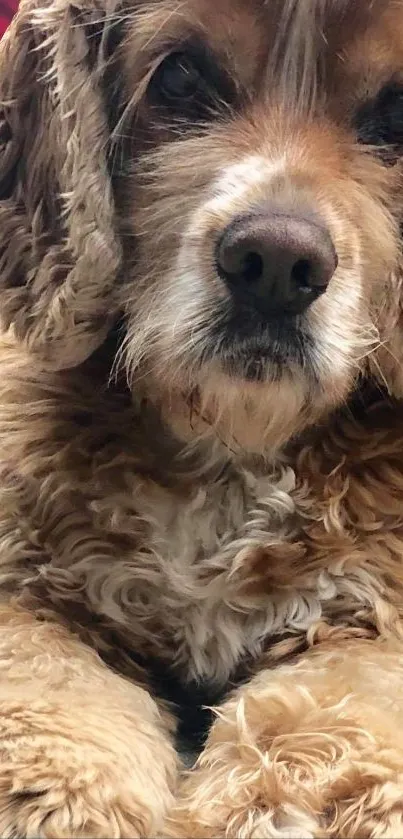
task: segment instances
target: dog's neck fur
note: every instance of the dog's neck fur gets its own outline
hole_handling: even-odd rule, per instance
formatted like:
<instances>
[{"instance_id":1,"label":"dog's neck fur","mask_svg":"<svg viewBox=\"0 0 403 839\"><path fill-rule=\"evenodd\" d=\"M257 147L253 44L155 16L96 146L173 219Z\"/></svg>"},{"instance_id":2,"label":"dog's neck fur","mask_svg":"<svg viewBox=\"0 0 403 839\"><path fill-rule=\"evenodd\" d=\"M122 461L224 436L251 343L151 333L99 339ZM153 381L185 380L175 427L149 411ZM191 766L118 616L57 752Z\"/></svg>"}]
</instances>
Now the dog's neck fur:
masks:
<instances>
[{"instance_id":1,"label":"dog's neck fur","mask_svg":"<svg viewBox=\"0 0 403 839\"><path fill-rule=\"evenodd\" d=\"M382 572L378 567L368 571L374 552L361 533L363 563L350 548L345 550L346 566L340 567L340 545L351 538L343 529L343 513L327 498L326 477L345 462L345 453L355 448L339 425L327 459L325 444L299 445L288 462L239 461L220 444L207 452L200 445L185 452L163 426L153 407L142 405L140 411L120 387L104 388L110 367L93 359L87 367L67 374L39 374L34 380L31 360L16 346L2 348L0 386L0 444L4 475L0 525L4 516L7 565L2 568L4 581L36 598L37 608L49 605L69 621L82 608L98 622L92 640L104 655L109 631L132 655L161 660L182 678L224 686L241 663L283 643L279 656L287 655L326 622L350 626L365 633L379 594ZM10 543L9 519L18 516L14 543ZM393 579L396 594L388 593L391 604L398 595L397 571ZM389 432L392 453L398 444L394 431ZM110 648L111 661L119 658L118 647ZM371 447L360 430L361 445ZM323 435L335 434L327 423Z\"/></svg>"}]
</instances>

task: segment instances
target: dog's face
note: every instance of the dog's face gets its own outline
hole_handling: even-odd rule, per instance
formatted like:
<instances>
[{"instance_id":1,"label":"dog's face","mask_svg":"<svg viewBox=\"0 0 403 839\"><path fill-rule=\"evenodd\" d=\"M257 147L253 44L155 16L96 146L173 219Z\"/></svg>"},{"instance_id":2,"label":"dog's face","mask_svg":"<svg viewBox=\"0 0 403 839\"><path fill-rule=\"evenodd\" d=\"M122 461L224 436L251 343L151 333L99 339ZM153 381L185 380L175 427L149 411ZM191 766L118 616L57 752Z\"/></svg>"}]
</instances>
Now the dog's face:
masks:
<instances>
[{"instance_id":1,"label":"dog's face","mask_svg":"<svg viewBox=\"0 0 403 839\"><path fill-rule=\"evenodd\" d=\"M150 397L161 404L171 422L187 436L212 426L231 444L253 449L280 443L344 399L370 356L396 319L400 155L403 136L403 8L363 3L345 5L327 3L321 19L319 3L280 3L258 0L166 0L140 6L125 46L123 66L126 84L136 92L136 144L130 174L124 169L125 221L128 234L135 235L136 251L133 273L123 292L128 329L126 356L134 382L141 378ZM119 127L123 134L130 133L130 106Z\"/></svg>"},{"instance_id":2,"label":"dog's face","mask_svg":"<svg viewBox=\"0 0 403 839\"><path fill-rule=\"evenodd\" d=\"M116 15L119 42L110 49L102 85L111 136L109 161L124 257L119 299L127 327L123 358L133 386L158 405L177 433L188 439L212 432L232 446L254 451L279 446L306 425L314 422L346 398L360 373L372 368L380 379L399 376L395 356L400 351L400 229L402 196L400 156L403 150L403 6L393 0L197 0L138 0ZM81 119L92 119L81 106Z\"/></svg>"}]
</instances>

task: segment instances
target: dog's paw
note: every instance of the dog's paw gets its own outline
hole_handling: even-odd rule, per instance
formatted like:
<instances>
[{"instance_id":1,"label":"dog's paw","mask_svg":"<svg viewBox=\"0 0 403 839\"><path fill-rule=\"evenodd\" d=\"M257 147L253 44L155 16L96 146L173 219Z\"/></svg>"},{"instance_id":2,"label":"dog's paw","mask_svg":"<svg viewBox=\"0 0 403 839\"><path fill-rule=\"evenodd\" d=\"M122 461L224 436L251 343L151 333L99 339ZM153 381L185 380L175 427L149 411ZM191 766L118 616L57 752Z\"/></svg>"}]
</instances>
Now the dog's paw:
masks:
<instances>
[{"instance_id":1,"label":"dog's paw","mask_svg":"<svg viewBox=\"0 0 403 839\"><path fill-rule=\"evenodd\" d=\"M221 802L212 798L210 803L211 809L207 810L201 802L196 818L191 806L188 812L184 803L176 808L172 817L168 820L163 836L172 839L183 839L190 836L194 839L210 839L215 836L219 839L319 839L323 839L327 835L323 830L318 819L297 806L293 805L257 807L247 807L241 811L237 805L224 813L221 807Z\"/></svg>"},{"instance_id":2,"label":"dog's paw","mask_svg":"<svg viewBox=\"0 0 403 839\"><path fill-rule=\"evenodd\" d=\"M119 724L119 708L114 709L117 723L113 724L114 714L101 716L95 702L92 711L89 696L83 698L85 708L54 705L50 701L36 699L29 706L16 702L0 703L0 836L5 839L122 839L153 836L160 828L166 809L172 802L170 788L174 771L175 757L169 743L146 723L139 725L137 731Z\"/></svg>"},{"instance_id":3,"label":"dog's paw","mask_svg":"<svg viewBox=\"0 0 403 839\"><path fill-rule=\"evenodd\" d=\"M262 673L220 708L205 748L195 767L184 780L176 803L166 824L165 837L203 839L322 839L364 839L403 839L403 736L399 725L400 703L391 663L397 668L395 658L386 661L390 687L394 687L395 702L376 692L376 685L367 693L366 672L373 665L366 647L369 663L360 673L357 662L357 689L350 674L350 693L345 693L350 661L336 656L332 660L333 668L316 672L309 670L310 661L276 672ZM366 692L358 693L361 685Z\"/></svg>"}]
</instances>

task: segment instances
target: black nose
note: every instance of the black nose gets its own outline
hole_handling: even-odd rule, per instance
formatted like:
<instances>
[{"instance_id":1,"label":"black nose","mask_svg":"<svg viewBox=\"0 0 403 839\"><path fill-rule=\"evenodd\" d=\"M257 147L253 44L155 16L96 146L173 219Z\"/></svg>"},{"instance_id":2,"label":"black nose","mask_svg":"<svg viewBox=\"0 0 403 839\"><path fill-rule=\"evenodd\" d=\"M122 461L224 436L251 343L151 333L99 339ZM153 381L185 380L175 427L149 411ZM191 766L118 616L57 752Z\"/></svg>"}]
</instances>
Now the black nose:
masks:
<instances>
[{"instance_id":1,"label":"black nose","mask_svg":"<svg viewBox=\"0 0 403 839\"><path fill-rule=\"evenodd\" d=\"M227 227L218 245L216 257L218 274L223 278L236 301L247 303L266 315L277 312L301 313L321 294L325 291L337 266L337 256L328 230L318 220L296 215L289 215L273 212L266 212L238 218Z\"/></svg>"}]
</instances>

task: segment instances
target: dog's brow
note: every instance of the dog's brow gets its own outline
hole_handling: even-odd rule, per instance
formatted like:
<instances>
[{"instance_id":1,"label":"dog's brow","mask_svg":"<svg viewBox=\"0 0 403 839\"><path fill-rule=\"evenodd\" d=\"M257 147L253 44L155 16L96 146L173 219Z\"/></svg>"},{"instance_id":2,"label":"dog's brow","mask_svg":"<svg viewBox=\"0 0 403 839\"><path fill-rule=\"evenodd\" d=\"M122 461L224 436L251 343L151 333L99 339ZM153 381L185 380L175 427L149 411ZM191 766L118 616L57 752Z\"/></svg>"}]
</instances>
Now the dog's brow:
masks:
<instances>
[{"instance_id":1,"label":"dog's brow","mask_svg":"<svg viewBox=\"0 0 403 839\"><path fill-rule=\"evenodd\" d=\"M355 0L353 4L348 0L304 0L263 0L269 19L276 22L276 33L269 63L269 76L275 76L275 84L280 86L284 101L293 101L295 106L308 110L314 105L318 88L318 79L329 56L336 54L340 50L361 31L365 30L371 21L375 20L388 3L388 0Z\"/></svg>"},{"instance_id":2,"label":"dog's brow","mask_svg":"<svg viewBox=\"0 0 403 839\"><path fill-rule=\"evenodd\" d=\"M279 8L279 12L276 35L269 68L269 72L274 72L283 90L283 95L293 99L295 104L300 103L309 108L313 103L315 97L317 77L317 67L320 44L318 37L318 29L317 24L318 12L322 10L317 0L308 0L304 3L294 0L286 0ZM267 2L267 7L273 9L274 3Z\"/></svg>"}]
</instances>

